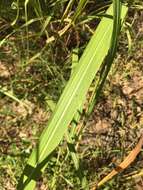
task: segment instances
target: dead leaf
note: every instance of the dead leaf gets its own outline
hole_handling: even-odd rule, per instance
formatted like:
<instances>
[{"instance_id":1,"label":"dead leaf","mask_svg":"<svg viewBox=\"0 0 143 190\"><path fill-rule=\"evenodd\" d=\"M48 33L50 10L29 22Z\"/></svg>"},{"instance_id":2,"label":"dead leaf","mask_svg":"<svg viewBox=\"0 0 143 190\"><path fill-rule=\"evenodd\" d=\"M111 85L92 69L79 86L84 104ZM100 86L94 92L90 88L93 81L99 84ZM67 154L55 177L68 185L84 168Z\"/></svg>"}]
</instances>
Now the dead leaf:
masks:
<instances>
[{"instance_id":1,"label":"dead leaf","mask_svg":"<svg viewBox=\"0 0 143 190\"><path fill-rule=\"evenodd\" d=\"M137 145L136 146L123 161L124 162L120 162L122 163L120 164L106 176L96 185L92 188L92 190L96 190L96 189L104 184L120 172L127 168L136 158L139 153L140 153L143 143L143 135L141 135L141 137Z\"/></svg>"}]
</instances>

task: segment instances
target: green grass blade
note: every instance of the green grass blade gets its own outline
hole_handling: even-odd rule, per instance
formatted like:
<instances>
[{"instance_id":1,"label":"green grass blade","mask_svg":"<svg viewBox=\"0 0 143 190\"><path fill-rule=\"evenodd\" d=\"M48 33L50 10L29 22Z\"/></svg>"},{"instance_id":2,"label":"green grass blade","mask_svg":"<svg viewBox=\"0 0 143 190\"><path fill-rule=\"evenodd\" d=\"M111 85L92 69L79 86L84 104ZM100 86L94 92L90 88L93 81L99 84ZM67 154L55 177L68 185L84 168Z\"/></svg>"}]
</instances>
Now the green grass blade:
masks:
<instances>
[{"instance_id":1,"label":"green grass blade","mask_svg":"<svg viewBox=\"0 0 143 190\"><path fill-rule=\"evenodd\" d=\"M76 71L69 81L58 103L54 113L47 126L40 137L39 142L37 146L33 151L30 157L18 187L20 189L30 190L34 189L36 183L35 181L37 177L38 177L45 167L45 165L49 159L49 156L52 152L58 145L62 139L69 125L78 109L81 105L81 102L85 101L86 94L92 81L93 80L103 61L108 52L110 45L113 28L113 20L110 18L103 18L96 30L96 31L89 43L82 56L76 69ZM113 8L111 5L107 12L107 14L113 15ZM122 7L123 13L124 13L127 7ZM125 14L121 17L124 18Z\"/></svg>"},{"instance_id":2,"label":"green grass blade","mask_svg":"<svg viewBox=\"0 0 143 190\"><path fill-rule=\"evenodd\" d=\"M100 74L101 76L101 77L98 83L97 82L97 87L95 91L94 95L91 101L89 106L88 115L90 115L93 110L98 98L100 93L102 89L108 74L112 65L114 58L115 57L118 43L118 38L121 26L121 12L122 11L122 13L125 17L127 11L123 9L123 11L122 9L121 11L122 5L120 0L113 0L113 30L112 35L110 48L109 53L106 59Z\"/></svg>"},{"instance_id":3,"label":"green grass blade","mask_svg":"<svg viewBox=\"0 0 143 190\"><path fill-rule=\"evenodd\" d=\"M68 130L66 133L66 139L68 143L68 148L72 158L74 165L77 171L79 168L79 159L77 154L76 153L75 146L72 138L70 133L71 131L69 132ZM72 63L71 76L71 78L74 73L76 74L76 67L78 66L79 62L78 52L78 48L76 48L73 50L72 57ZM75 114L73 121L74 120L75 120L78 114L78 110ZM77 127L75 126L74 126L70 125L75 128Z\"/></svg>"},{"instance_id":4,"label":"green grass blade","mask_svg":"<svg viewBox=\"0 0 143 190\"><path fill-rule=\"evenodd\" d=\"M18 2L13 2L13 4L17 10L16 17L12 23L11 24L13 27L15 25L18 19L20 10L19 9L19 0L16 1Z\"/></svg>"},{"instance_id":5,"label":"green grass blade","mask_svg":"<svg viewBox=\"0 0 143 190\"><path fill-rule=\"evenodd\" d=\"M80 0L79 2L76 10L73 17L73 21L74 23L82 11L85 7L88 2L88 0Z\"/></svg>"},{"instance_id":6,"label":"green grass blade","mask_svg":"<svg viewBox=\"0 0 143 190\"><path fill-rule=\"evenodd\" d=\"M72 7L75 1L76 0L71 0L67 3L69 4L67 5L65 10L61 19L62 22L66 16L67 18L68 13Z\"/></svg>"}]
</instances>

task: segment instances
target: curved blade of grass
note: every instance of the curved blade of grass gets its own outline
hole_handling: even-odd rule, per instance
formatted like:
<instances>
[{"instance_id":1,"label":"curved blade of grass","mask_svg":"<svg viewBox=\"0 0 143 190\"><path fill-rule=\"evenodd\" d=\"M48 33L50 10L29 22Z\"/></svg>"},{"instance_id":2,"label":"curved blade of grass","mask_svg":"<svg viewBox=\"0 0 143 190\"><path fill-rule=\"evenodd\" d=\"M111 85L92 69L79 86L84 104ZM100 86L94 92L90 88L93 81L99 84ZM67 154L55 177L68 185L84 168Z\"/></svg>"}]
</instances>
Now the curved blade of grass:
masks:
<instances>
[{"instance_id":1,"label":"curved blade of grass","mask_svg":"<svg viewBox=\"0 0 143 190\"><path fill-rule=\"evenodd\" d=\"M44 169L47 162L49 158L48 157L56 147L57 147L66 131L68 126L73 118L77 110L81 104L81 102L84 102L86 94L90 85L101 65L104 59L108 52L110 45L113 27L113 20L110 18L103 18L83 54L76 69L76 71L70 79L58 103L54 113L47 126L43 132L39 140L38 146L34 149L29 159L21 179L19 183L18 189L33 190L36 184L35 180L38 176ZM113 14L113 8L111 5L106 14ZM123 19L125 15L123 13L122 17ZM124 6L123 9L127 9Z\"/></svg>"},{"instance_id":2,"label":"curved blade of grass","mask_svg":"<svg viewBox=\"0 0 143 190\"><path fill-rule=\"evenodd\" d=\"M30 0L25 0L24 4L25 18L25 25L28 21L28 5ZM29 39L28 41L29 37L29 29L27 24L26 29L26 44L27 48L26 46L27 50L26 53L27 51L27 60L29 57L29 52L28 54L29 50Z\"/></svg>"},{"instance_id":3,"label":"curved blade of grass","mask_svg":"<svg viewBox=\"0 0 143 190\"><path fill-rule=\"evenodd\" d=\"M79 2L76 10L72 20L73 20L74 23L78 17L83 9L84 9L89 0L80 0Z\"/></svg>"},{"instance_id":4,"label":"curved blade of grass","mask_svg":"<svg viewBox=\"0 0 143 190\"><path fill-rule=\"evenodd\" d=\"M16 17L12 23L11 24L13 27L15 25L18 19L20 10L19 7L19 0L16 1L18 2L13 2L13 3L17 10Z\"/></svg>"},{"instance_id":5,"label":"curved blade of grass","mask_svg":"<svg viewBox=\"0 0 143 190\"><path fill-rule=\"evenodd\" d=\"M22 105L26 108L29 109L29 106L21 100L16 97L13 93L13 92L9 90L5 87L2 87L0 84L0 93L2 93L10 98L15 101Z\"/></svg>"},{"instance_id":6,"label":"curved blade of grass","mask_svg":"<svg viewBox=\"0 0 143 190\"><path fill-rule=\"evenodd\" d=\"M68 14L68 13L72 6L75 0L71 0L67 3L69 4L67 5L65 10L61 19L62 22L64 19Z\"/></svg>"},{"instance_id":7,"label":"curved blade of grass","mask_svg":"<svg viewBox=\"0 0 143 190\"><path fill-rule=\"evenodd\" d=\"M96 190L99 187L103 185L112 178L119 173L124 170L135 160L137 156L140 152L143 145L143 135L141 135L140 139L136 146L122 162L113 170L100 181L93 189L92 187L92 190Z\"/></svg>"}]
</instances>

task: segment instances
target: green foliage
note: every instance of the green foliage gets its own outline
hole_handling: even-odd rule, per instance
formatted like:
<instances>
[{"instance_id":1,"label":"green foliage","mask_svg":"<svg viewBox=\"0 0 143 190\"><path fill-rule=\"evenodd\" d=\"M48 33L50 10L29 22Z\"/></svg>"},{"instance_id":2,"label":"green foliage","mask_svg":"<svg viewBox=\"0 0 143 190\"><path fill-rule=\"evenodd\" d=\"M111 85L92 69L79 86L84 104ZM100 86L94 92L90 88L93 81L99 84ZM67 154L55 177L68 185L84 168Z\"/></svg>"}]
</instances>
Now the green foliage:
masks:
<instances>
[{"instance_id":1,"label":"green foliage","mask_svg":"<svg viewBox=\"0 0 143 190\"><path fill-rule=\"evenodd\" d=\"M116 52L119 39L118 37L121 29L121 16L123 22L127 9L125 6L121 5L121 1L113 0L113 11L111 7L106 13L105 11L110 5L112 1L104 0L91 1L85 0L12 0L7 1L1 0L0 9L0 48L2 48L0 55L1 60L9 64L8 67L14 66L14 74L8 78L0 80L0 98L9 104L14 103L23 107L30 113L31 106L27 104L25 100L28 100L36 105L35 110L42 107L49 114L54 113L46 126L39 141L37 137L44 127L44 122L37 125L35 120L31 119L33 113L28 115L25 119L12 119L12 121L7 120L7 118L16 116L7 105L0 113L0 119L5 117L5 123L15 127L16 126L20 132L22 125L24 129L19 135L25 135L25 131L31 137L19 137L22 144L16 146L12 139L8 140L12 145L11 150L15 153L19 147L18 158L16 153L6 158L3 155L1 160L1 171L5 177L4 173L7 169L14 185L19 182L18 189L32 189L38 180L41 180L40 176L49 181L48 183L49 189L67 189L67 186L72 189L90 189L90 183L96 175L98 181L105 171L107 172L103 166L97 171L93 171L94 161L91 165L92 169L84 166L83 155L89 155L84 157L90 161L99 155L105 156L101 150L93 150L86 152L79 153L78 146L84 133L86 123L95 106L113 62ZM131 29L127 31L128 42L129 40L128 49L130 53L132 50L132 35L131 31L132 27L126 24L126 28ZM142 9L142 2L137 0L128 2L133 10ZM112 189L116 185L114 179L104 189ZM37 144L26 165L27 158L28 157L37 139ZM124 114L118 116L122 122L122 127L125 122ZM18 181L23 169L24 166L25 168L20 181ZM137 114L137 105L132 106ZM119 155L125 150L117 150ZM3 53L6 49L11 54ZM126 49L127 46L121 49Z\"/></svg>"},{"instance_id":2,"label":"green foliage","mask_svg":"<svg viewBox=\"0 0 143 190\"><path fill-rule=\"evenodd\" d=\"M37 146L30 156L28 163L26 167L19 185L18 189L25 189L30 190L34 188L35 184L35 179L40 173L40 171L43 171L51 153L57 146L60 142L63 136L66 131L68 126L72 120L77 110L82 104L85 100L85 97L90 85L101 65L103 61L109 50L112 33L113 27L113 22L111 18L103 18L96 31L83 54L79 61L76 70L70 79L57 105L52 117L49 122L47 127L43 132L40 138ZM122 18L124 18L126 14L126 7L122 7ZM112 5L106 14L112 15ZM120 8L115 4L115 10L120 12ZM118 25L120 24L116 22L116 28L119 33ZM118 17L117 21L120 19L120 13ZM118 7L116 10L116 6ZM113 36L114 41L115 40ZM113 40L112 43L113 46Z\"/></svg>"}]
</instances>

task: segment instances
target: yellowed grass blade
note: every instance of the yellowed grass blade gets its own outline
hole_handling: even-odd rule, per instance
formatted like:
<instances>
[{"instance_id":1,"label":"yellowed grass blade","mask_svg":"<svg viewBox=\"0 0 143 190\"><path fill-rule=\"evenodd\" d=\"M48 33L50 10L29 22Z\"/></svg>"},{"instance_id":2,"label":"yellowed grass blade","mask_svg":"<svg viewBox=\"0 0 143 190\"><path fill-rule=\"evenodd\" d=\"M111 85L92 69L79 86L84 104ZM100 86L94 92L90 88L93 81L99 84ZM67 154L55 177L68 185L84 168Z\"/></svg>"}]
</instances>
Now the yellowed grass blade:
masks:
<instances>
[{"instance_id":1,"label":"yellowed grass blade","mask_svg":"<svg viewBox=\"0 0 143 190\"><path fill-rule=\"evenodd\" d=\"M139 153L140 153L143 143L143 135L141 135L140 139L137 145L136 146L123 161L123 162L120 163L119 166L118 166L113 170L99 182L96 186L92 188L92 190L96 190L96 189L104 184L120 172L127 168L136 158Z\"/></svg>"}]
</instances>

